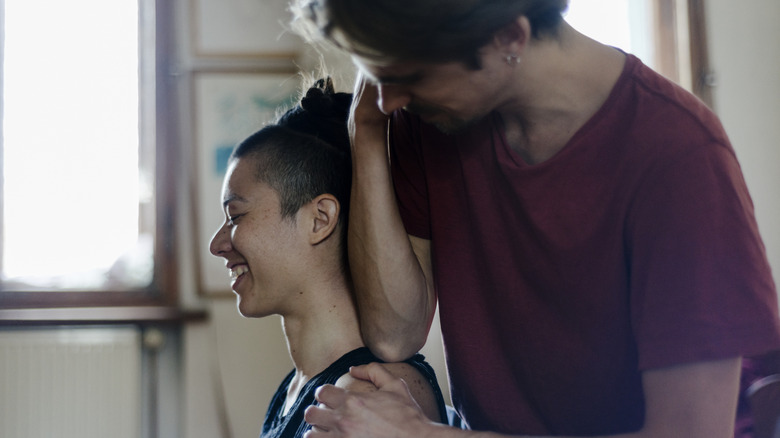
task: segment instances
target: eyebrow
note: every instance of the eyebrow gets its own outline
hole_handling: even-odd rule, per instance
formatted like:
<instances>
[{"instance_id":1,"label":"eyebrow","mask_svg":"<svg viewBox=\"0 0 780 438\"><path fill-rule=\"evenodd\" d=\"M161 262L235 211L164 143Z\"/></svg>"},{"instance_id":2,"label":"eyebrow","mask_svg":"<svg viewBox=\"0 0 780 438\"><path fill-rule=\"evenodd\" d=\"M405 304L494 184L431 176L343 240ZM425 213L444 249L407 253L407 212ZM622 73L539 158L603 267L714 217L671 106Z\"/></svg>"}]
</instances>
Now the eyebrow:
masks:
<instances>
[{"instance_id":1,"label":"eyebrow","mask_svg":"<svg viewBox=\"0 0 780 438\"><path fill-rule=\"evenodd\" d=\"M222 203L223 207L223 209L227 207L230 203L235 201L242 202L246 202L246 199L242 197L235 194L231 194L224 198L224 199Z\"/></svg>"}]
</instances>

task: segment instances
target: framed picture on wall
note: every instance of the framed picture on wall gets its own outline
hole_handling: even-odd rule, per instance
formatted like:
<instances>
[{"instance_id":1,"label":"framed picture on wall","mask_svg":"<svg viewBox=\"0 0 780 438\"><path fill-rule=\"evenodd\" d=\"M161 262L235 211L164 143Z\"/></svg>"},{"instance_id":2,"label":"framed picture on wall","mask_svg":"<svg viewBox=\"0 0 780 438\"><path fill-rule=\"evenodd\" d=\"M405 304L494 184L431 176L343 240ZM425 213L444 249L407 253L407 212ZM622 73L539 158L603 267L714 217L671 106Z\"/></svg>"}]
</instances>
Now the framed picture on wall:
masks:
<instances>
[{"instance_id":1,"label":"framed picture on wall","mask_svg":"<svg viewBox=\"0 0 780 438\"><path fill-rule=\"evenodd\" d=\"M301 50L304 44L301 38L288 29L287 23L291 20L291 14L287 9L289 0L190 0L191 32L193 50L195 57L290 57Z\"/></svg>"},{"instance_id":2,"label":"framed picture on wall","mask_svg":"<svg viewBox=\"0 0 780 438\"><path fill-rule=\"evenodd\" d=\"M297 102L299 96L300 76L293 71L285 73L224 72L198 72L193 75L193 112L194 164L192 173L193 203L193 227L196 233L194 243L196 250L200 293L207 296L230 295L229 276L223 260L211 255L208 247L212 236L224 221L224 214L221 208L221 190L229 156L237 143L275 119L277 115Z\"/></svg>"}]
</instances>

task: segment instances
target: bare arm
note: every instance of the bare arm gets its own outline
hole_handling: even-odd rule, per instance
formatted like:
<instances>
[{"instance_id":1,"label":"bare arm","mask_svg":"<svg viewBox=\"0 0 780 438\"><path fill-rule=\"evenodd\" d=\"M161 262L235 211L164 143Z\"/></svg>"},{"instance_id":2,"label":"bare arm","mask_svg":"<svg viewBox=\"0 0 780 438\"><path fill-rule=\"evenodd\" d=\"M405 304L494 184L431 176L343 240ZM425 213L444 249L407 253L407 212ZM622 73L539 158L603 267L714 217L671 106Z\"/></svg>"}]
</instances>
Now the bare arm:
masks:
<instances>
[{"instance_id":1,"label":"bare arm","mask_svg":"<svg viewBox=\"0 0 780 438\"><path fill-rule=\"evenodd\" d=\"M411 238L407 235L398 211L390 174L387 147L388 118L378 109L376 88L359 79L355 92L355 100L349 120L353 161L353 177L348 234L348 247L351 270L356 291L362 333L366 343L377 356L387 361L400 361L412 355L424 345L435 310L436 298L431 279L430 243L422 239Z\"/></svg>"},{"instance_id":2,"label":"bare arm","mask_svg":"<svg viewBox=\"0 0 780 438\"><path fill-rule=\"evenodd\" d=\"M684 365L648 371L642 375L646 404L645 426L636 433L611 436L614 438L731 438L733 434L741 359L736 358ZM306 412L306 421L316 425L319 429L308 438L323 436L358 437L418 436L441 438L457 438L500 437L501 435L489 432L475 432L446 427L427 421L404 392L403 383L376 364L353 368L352 374L355 378L370 380L380 389L367 397L362 394L352 394L327 385L319 390L316 398L325 406L311 407Z\"/></svg>"}]
</instances>

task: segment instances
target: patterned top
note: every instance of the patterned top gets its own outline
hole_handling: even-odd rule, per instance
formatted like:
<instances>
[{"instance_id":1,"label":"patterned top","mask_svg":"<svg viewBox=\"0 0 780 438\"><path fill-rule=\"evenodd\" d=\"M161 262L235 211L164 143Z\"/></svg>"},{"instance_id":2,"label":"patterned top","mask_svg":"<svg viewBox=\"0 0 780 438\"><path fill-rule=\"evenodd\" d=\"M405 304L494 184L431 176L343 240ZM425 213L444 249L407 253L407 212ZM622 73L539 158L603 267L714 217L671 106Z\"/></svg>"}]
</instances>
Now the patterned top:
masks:
<instances>
[{"instance_id":1,"label":"patterned top","mask_svg":"<svg viewBox=\"0 0 780 438\"><path fill-rule=\"evenodd\" d=\"M283 416L283 411L288 388L296 371L292 370L282 382L273 397L265 418L262 429L261 438L300 438L310 429L310 425L304 421L304 412L307 407L316 403L314 396L316 388L325 384L333 384L342 376L348 372L350 367L367 364L373 362L383 362L371 353L368 348L362 347L345 354L326 369L314 377L305 384L292 407L287 414ZM417 354L405 362L416 368L427 380L434 392L441 415L441 422L447 423L446 411L443 396L434 371L421 354Z\"/></svg>"}]
</instances>

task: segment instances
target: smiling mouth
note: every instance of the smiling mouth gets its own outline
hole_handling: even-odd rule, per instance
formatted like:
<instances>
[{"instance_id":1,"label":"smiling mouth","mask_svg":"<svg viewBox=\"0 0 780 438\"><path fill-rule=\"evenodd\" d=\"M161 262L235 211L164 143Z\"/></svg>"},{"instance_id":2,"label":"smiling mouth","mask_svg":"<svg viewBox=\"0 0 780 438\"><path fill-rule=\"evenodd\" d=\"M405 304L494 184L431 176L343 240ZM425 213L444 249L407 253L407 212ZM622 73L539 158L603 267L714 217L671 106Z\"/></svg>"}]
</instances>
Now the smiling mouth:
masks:
<instances>
[{"instance_id":1,"label":"smiling mouth","mask_svg":"<svg viewBox=\"0 0 780 438\"><path fill-rule=\"evenodd\" d=\"M239 265L234 267L229 271L229 272L231 280L235 281L237 279L242 275L247 272L249 271L248 267L244 265Z\"/></svg>"}]
</instances>

